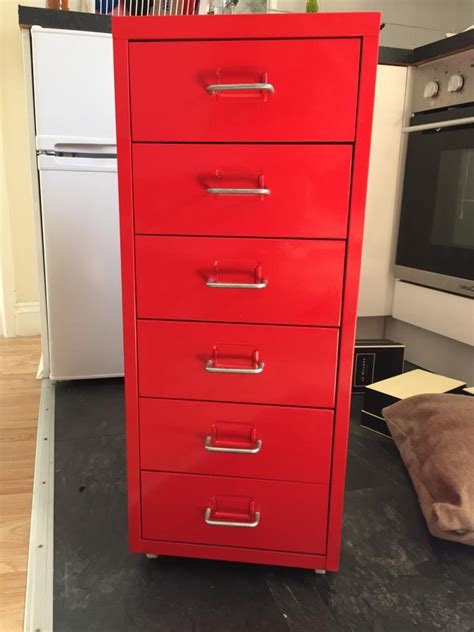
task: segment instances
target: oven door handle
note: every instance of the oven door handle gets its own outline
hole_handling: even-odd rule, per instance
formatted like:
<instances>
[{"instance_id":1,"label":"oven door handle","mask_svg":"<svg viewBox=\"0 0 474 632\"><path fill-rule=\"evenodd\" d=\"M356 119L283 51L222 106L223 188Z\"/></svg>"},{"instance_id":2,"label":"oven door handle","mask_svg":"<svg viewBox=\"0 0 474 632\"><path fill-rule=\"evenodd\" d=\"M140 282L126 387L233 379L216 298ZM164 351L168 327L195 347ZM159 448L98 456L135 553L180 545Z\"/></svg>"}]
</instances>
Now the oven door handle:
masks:
<instances>
[{"instance_id":1,"label":"oven door handle","mask_svg":"<svg viewBox=\"0 0 474 632\"><path fill-rule=\"evenodd\" d=\"M442 128L458 126L470 124L474 124L474 116L457 119L437 122L417 125L402 128L401 132L409 133L427 130L440 129Z\"/></svg>"}]
</instances>

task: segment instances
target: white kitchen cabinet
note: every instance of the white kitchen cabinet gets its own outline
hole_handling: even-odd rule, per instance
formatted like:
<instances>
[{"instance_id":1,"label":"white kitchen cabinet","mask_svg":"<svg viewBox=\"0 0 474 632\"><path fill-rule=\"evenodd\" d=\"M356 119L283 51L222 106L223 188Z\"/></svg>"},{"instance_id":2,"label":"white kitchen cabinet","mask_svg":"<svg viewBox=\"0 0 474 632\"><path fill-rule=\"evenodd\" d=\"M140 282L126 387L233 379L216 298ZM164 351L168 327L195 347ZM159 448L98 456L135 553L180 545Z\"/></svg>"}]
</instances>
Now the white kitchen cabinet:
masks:
<instances>
[{"instance_id":1,"label":"white kitchen cabinet","mask_svg":"<svg viewBox=\"0 0 474 632\"><path fill-rule=\"evenodd\" d=\"M403 179L404 157L401 128L404 124L406 114L405 105L408 71L407 67L379 65L377 69L377 76L369 172L360 286L358 316L362 317L391 315L392 311L394 280L392 271L395 254L398 226L399 204L399 194Z\"/></svg>"}]
</instances>

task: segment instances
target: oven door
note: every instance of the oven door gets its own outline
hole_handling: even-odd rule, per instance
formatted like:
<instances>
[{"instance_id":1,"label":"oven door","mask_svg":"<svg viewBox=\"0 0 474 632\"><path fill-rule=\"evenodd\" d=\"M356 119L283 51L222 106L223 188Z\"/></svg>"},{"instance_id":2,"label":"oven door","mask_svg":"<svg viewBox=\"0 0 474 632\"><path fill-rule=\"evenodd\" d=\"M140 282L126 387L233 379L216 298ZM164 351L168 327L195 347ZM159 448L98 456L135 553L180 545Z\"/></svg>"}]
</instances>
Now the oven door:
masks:
<instances>
[{"instance_id":1,"label":"oven door","mask_svg":"<svg viewBox=\"0 0 474 632\"><path fill-rule=\"evenodd\" d=\"M409 138L395 271L397 277L420 284L474 297L474 124L410 132ZM412 120L412 126L454 118L452 112L417 115ZM468 107L459 111L459 118L472 116L474 108Z\"/></svg>"}]
</instances>

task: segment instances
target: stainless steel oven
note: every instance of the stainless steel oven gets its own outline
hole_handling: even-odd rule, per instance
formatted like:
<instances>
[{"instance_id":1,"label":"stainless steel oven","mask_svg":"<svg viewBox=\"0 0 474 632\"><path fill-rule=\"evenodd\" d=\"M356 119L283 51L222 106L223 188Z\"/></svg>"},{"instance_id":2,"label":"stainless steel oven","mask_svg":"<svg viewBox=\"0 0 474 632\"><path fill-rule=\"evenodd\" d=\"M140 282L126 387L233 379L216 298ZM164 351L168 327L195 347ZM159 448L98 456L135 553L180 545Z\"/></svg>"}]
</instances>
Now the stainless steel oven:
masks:
<instances>
[{"instance_id":1,"label":"stainless steel oven","mask_svg":"<svg viewBox=\"0 0 474 632\"><path fill-rule=\"evenodd\" d=\"M395 275L401 279L467 296L474 297L474 51L467 51L417 68L414 83L413 113L409 128L405 129L409 136L395 270Z\"/></svg>"}]
</instances>

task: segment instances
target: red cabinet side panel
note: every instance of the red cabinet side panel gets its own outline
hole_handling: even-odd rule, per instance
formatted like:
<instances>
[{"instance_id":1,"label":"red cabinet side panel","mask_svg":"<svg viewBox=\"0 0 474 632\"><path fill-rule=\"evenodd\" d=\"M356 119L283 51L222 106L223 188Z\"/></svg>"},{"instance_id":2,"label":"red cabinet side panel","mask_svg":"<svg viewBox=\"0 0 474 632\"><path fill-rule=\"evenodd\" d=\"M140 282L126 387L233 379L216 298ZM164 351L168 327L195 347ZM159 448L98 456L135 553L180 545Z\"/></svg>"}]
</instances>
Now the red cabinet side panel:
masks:
<instances>
[{"instance_id":1,"label":"red cabinet side panel","mask_svg":"<svg viewBox=\"0 0 474 632\"><path fill-rule=\"evenodd\" d=\"M338 570L343 514L344 490L346 467L354 347L357 311L364 218L369 160L378 45L378 36L363 38L358 115L354 159L348 242L346 257L345 280L336 398L335 428L333 450L333 463L331 479L330 510L328 529L327 570Z\"/></svg>"},{"instance_id":2,"label":"red cabinet side panel","mask_svg":"<svg viewBox=\"0 0 474 632\"><path fill-rule=\"evenodd\" d=\"M132 551L139 551L141 534L140 515L139 436L138 411L138 394L136 344L135 274L134 245L133 195L132 190L132 160L130 130L129 94L128 73L128 41L116 40L114 46L115 90L119 183L120 226L122 273L122 291L124 342L125 400L127 444L127 467L129 522L129 542Z\"/></svg>"}]
</instances>

